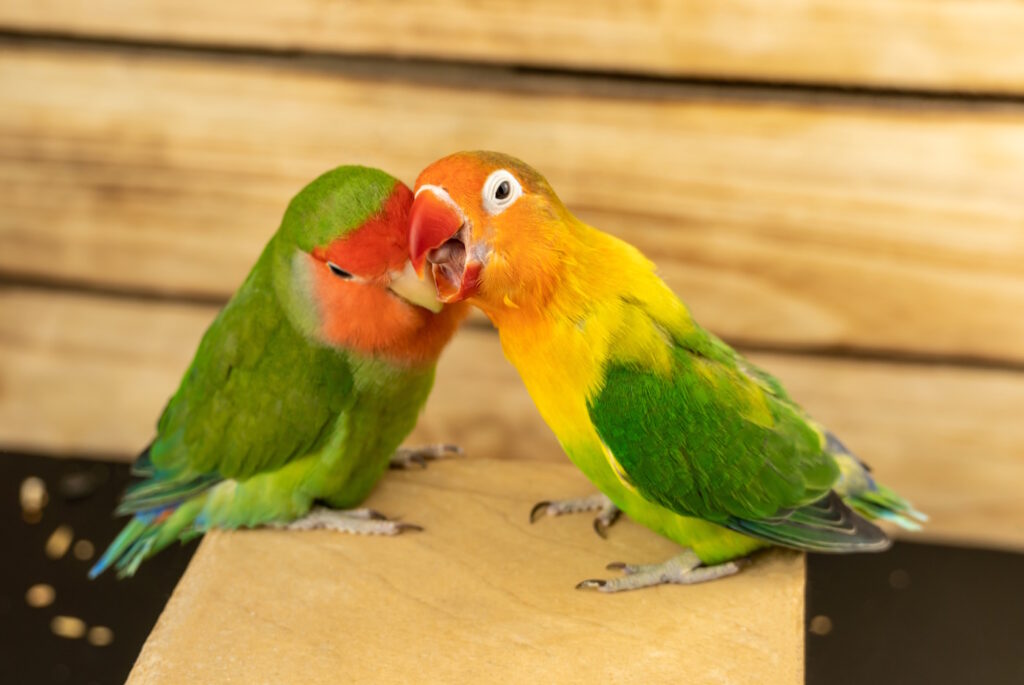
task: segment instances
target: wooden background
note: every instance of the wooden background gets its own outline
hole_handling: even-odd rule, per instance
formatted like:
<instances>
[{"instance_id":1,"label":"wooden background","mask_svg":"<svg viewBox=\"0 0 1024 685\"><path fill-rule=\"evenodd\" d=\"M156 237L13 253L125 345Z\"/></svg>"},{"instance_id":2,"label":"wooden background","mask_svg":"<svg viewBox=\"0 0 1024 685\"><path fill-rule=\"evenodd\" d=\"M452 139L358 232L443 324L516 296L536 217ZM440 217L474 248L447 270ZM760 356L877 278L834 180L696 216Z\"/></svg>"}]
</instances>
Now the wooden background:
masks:
<instances>
[{"instance_id":1,"label":"wooden background","mask_svg":"<svg viewBox=\"0 0 1024 685\"><path fill-rule=\"evenodd\" d=\"M864 0L786 0L768 5L751 0L623 3L579 0L461 3L445 0L302 2L94 2L7 0L0 5L0 448L64 456L91 455L129 459L149 438L153 423L217 307L234 289L277 224L287 200L310 178L339 163L374 164L410 181L424 164L455 149L496 147L534 163L580 216L641 246L707 326L779 374L796 396L874 466L877 474L934 516L926 537L1024 548L1024 87L1024 2L1012 0ZM497 347L495 336L478 320L450 347L417 439L455 440L478 457L559 461L564 459Z\"/></svg>"},{"instance_id":2,"label":"wooden background","mask_svg":"<svg viewBox=\"0 0 1024 685\"><path fill-rule=\"evenodd\" d=\"M1024 0L648 0L628 3L611 0L326 0L145 0L4 0L0 5L0 451L128 460L143 446L205 327L246 273L293 195L314 176L343 162L379 166L411 182L421 167L454 149L499 148L537 165L578 215L641 246L702 322L779 375L794 395L933 519L919 539L1024 550ZM804 557L778 551L735 578L696 588L661 588L611 598L572 592L572 585L612 560L659 561L675 545L626 521L602 542L581 516L528 526L525 511L539 497L584 494L590 487L568 464L501 353L494 333L479 316L471 321L442 357L437 387L412 441L458 441L470 454L464 462L388 477L368 503L427 525L427 533L385 541L269 531L208 536L136 665L131 683L214 682L337 678L481 682L500 671L530 682L592 677L663 681L800 683L804 626Z\"/></svg>"}]
</instances>

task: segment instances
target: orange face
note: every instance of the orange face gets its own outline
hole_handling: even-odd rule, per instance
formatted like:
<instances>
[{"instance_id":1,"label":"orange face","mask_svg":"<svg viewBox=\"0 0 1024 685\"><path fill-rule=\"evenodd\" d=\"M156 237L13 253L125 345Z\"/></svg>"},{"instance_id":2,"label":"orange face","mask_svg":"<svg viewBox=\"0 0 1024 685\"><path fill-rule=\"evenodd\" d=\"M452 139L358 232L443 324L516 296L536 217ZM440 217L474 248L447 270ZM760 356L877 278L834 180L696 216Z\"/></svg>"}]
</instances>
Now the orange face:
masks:
<instances>
[{"instance_id":1,"label":"orange face","mask_svg":"<svg viewBox=\"0 0 1024 685\"><path fill-rule=\"evenodd\" d=\"M408 212L412 202L412 192L403 184L397 183L381 210L355 229L309 252L296 252L317 312L315 327L318 337L328 343L356 350L368 355L383 355L415 362L435 360L462 317L461 308L442 312L429 283L418 283L408 264Z\"/></svg>"},{"instance_id":2,"label":"orange face","mask_svg":"<svg viewBox=\"0 0 1024 685\"><path fill-rule=\"evenodd\" d=\"M538 296L546 274L556 269L558 228L566 212L543 177L519 160L503 154L486 152L456 153L437 161L422 172L417 180L415 201L410 212L410 254L413 265L420 273L429 263L441 300L451 302L469 299L485 309L500 303Z\"/></svg>"}]
</instances>

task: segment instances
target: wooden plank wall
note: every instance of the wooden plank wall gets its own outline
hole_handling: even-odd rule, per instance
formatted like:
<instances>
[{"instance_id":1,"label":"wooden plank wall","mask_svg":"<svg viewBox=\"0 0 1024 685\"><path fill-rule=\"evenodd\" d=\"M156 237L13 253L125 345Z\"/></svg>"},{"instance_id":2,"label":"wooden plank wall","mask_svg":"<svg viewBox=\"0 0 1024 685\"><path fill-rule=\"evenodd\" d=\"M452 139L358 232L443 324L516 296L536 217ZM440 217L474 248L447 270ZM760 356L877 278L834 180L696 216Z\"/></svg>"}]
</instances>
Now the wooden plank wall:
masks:
<instances>
[{"instance_id":1,"label":"wooden plank wall","mask_svg":"<svg viewBox=\"0 0 1024 685\"><path fill-rule=\"evenodd\" d=\"M1009 0L879 1L786 0L771 7L751 0L623 3L580 0L466 3L432 0L389 3L100 1L92 4L11 0L0 5L0 448L64 455L131 457L143 442L206 324L244 275L291 197L307 180L333 165L354 162L380 166L411 182L424 164L454 149L497 148L519 155L544 171L565 201L584 218L641 246L706 325L779 373L797 397L868 459L885 479L935 516L930 534L978 543L1024 547L1024 213L1024 3ZM417 438L456 440L481 457L563 459L489 332L479 322L452 344Z\"/></svg>"}]
</instances>

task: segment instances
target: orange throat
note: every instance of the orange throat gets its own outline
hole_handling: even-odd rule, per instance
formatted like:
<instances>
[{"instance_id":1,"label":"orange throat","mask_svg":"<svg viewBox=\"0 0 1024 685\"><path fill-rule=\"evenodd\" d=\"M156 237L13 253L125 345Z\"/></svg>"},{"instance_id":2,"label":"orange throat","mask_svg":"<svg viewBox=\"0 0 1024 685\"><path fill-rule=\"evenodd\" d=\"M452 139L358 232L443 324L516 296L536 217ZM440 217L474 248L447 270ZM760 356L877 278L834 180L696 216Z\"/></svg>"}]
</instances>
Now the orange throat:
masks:
<instances>
[{"instance_id":1,"label":"orange throat","mask_svg":"<svg viewBox=\"0 0 1024 685\"><path fill-rule=\"evenodd\" d=\"M310 270L313 276L312 291L319 314L317 335L328 345L351 350L368 357L381 357L403 365L416 366L434 363L468 312L468 305L461 303L447 305L438 314L407 302L378 284L350 282L341 282L326 269L315 268Z\"/></svg>"}]
</instances>

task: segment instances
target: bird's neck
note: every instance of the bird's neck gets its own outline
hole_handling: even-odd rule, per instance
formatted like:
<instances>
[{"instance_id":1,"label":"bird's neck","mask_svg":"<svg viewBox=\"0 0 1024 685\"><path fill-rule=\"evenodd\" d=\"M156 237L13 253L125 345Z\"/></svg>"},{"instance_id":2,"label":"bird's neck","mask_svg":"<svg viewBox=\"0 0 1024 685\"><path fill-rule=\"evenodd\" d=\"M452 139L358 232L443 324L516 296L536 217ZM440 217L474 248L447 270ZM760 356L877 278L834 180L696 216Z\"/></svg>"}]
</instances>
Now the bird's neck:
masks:
<instances>
[{"instance_id":1,"label":"bird's neck","mask_svg":"<svg viewBox=\"0 0 1024 685\"><path fill-rule=\"evenodd\" d=\"M641 262L641 268L649 273L651 269L649 262L633 247L572 217L560 232L559 244L547 252L547 260L535 266L536 272L528 284L499 298L478 298L471 301L485 312L499 330L522 330L542 327L552 321L581 321L602 303L621 297L624 288L628 289L630 276L629 266Z\"/></svg>"}]
</instances>

